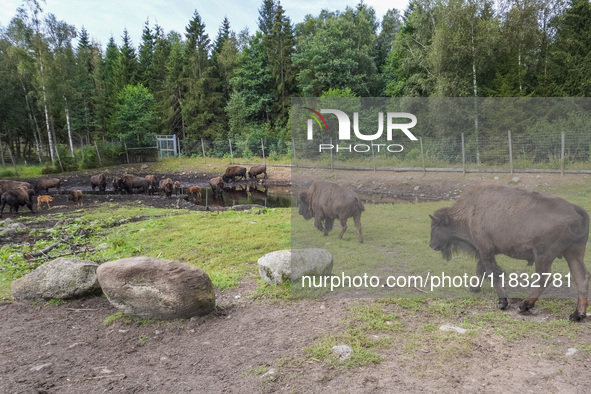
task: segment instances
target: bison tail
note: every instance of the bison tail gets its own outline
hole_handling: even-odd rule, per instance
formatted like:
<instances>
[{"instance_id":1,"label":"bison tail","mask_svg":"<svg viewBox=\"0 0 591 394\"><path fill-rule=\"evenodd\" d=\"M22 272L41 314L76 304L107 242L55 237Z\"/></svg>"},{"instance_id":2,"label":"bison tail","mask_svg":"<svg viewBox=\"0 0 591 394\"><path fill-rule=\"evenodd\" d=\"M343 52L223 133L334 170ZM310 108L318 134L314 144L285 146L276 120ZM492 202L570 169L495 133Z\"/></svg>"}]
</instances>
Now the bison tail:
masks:
<instances>
[{"instance_id":1,"label":"bison tail","mask_svg":"<svg viewBox=\"0 0 591 394\"><path fill-rule=\"evenodd\" d=\"M363 204L359 198L356 198L355 201L356 206L360 212L362 212L366 209L365 208Z\"/></svg>"},{"instance_id":2,"label":"bison tail","mask_svg":"<svg viewBox=\"0 0 591 394\"><path fill-rule=\"evenodd\" d=\"M571 223L569 226L569 228L575 237L575 243L586 243L588 239L589 231L589 225L590 221L589 214L582 208L578 206L575 206L575 210L581 217L581 221L575 224Z\"/></svg>"}]
</instances>

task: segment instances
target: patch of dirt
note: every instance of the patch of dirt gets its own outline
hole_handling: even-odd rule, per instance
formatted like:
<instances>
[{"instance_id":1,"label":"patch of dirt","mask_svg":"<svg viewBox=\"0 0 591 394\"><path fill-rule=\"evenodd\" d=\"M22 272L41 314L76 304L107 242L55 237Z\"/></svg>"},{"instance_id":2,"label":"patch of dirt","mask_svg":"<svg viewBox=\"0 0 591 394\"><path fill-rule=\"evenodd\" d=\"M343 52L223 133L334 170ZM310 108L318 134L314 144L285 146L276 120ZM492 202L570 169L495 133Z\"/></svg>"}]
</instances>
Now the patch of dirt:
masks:
<instances>
[{"instance_id":1,"label":"patch of dirt","mask_svg":"<svg viewBox=\"0 0 591 394\"><path fill-rule=\"evenodd\" d=\"M590 357L584 349L566 356L573 343L591 343L590 323L581 323L578 338L561 337L544 338L534 332L522 339L509 341L502 331L484 339L461 341L467 345L441 360L433 342L409 347L403 338L425 324L461 324L467 313L506 313L517 317L517 301L512 299L507 312L496 312L494 299L486 311L469 310L439 321L430 321L419 313L389 304L390 312L399 315L403 330L391 334L393 346L379 351L385 361L347 370L304 356L303 349L326 335L342 333L346 328L343 322L353 304L372 304L373 300L339 299L271 301L249 297L258 286L253 278L244 279L239 288L216 293L218 311L211 315L186 321L126 323L120 320L104 326L105 319L117 312L104 297L76 300L57 306L44 301L0 303L0 337L2 341L0 361L0 393L78 393L111 392L140 393L226 393L275 392L298 393L431 392L454 393L558 392L587 393L591 384ZM295 187L303 188L314 178L328 179L352 187L378 201L400 199L453 199L469 184L485 181L511 182L513 175L432 174L310 170L307 179L293 181ZM148 206L175 207L178 199L146 195L106 195L86 195L83 209L89 209L106 201L121 202L139 201ZM521 187L543 191L546 186L581 183L581 176L518 174ZM203 185L217 173L196 174L187 169L171 176L185 185ZM285 186L292 183L290 168L272 167L266 183ZM76 188L88 189L89 172L67 175L63 193ZM64 193L56 196L50 213L74 209ZM521 318L537 321L556 320L553 315L535 308L532 315ZM145 175L138 166L135 173ZM38 225L53 226L50 221Z\"/></svg>"}]
</instances>

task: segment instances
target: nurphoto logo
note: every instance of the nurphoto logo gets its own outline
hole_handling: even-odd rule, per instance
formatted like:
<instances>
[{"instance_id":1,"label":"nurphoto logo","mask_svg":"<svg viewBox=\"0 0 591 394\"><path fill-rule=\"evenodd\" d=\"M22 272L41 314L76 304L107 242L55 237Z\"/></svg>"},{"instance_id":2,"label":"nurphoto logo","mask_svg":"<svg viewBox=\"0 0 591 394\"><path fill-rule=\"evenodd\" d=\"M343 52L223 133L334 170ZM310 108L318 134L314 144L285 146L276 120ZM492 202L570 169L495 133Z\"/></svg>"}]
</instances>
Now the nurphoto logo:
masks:
<instances>
[{"instance_id":1,"label":"nurphoto logo","mask_svg":"<svg viewBox=\"0 0 591 394\"><path fill-rule=\"evenodd\" d=\"M308 107L302 107L312 112L312 119L307 119L307 140L313 140L314 119L322 131L323 127L328 132L328 126L326 120L321 114L331 114L336 116L338 123L338 140L343 141L351 141L351 121L349 116L343 111L335 109L321 109L320 112ZM406 137L412 141L417 141L416 137L409 129L413 127L417 124L417 120L416 116L410 113L402 112L386 112L386 141L392 141L393 134L399 131L403 132ZM334 150L337 152L341 151L358 152L362 153L370 151L372 148L380 152L380 149L385 149L389 152L395 153L403 151L403 146L399 144L385 144L379 143L338 145L322 143L318 146L319 152ZM384 130L384 112L378 112L378 127L377 132L370 134L365 134L360 131L359 124L359 112L353 112L353 131L356 138L362 141L375 141L382 137ZM399 123L401 119L406 119L411 121L404 123Z\"/></svg>"}]
</instances>

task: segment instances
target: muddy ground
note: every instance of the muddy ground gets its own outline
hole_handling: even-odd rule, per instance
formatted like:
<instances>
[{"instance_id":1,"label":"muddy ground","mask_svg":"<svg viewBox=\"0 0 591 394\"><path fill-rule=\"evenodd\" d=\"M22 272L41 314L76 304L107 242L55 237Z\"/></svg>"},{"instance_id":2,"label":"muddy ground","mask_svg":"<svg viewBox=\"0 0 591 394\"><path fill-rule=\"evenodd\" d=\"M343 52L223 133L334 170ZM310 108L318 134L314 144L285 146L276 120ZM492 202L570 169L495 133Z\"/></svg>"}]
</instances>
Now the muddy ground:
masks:
<instances>
[{"instance_id":1,"label":"muddy ground","mask_svg":"<svg viewBox=\"0 0 591 394\"><path fill-rule=\"evenodd\" d=\"M218 311L212 315L187 321L151 323L116 321L106 326L102 322L117 311L102 297L71 301L58 306L44 302L5 302L0 305L0 392L5 393L221 393L280 392L293 393L438 392L527 393L587 393L591 391L590 355L584 349L567 356L568 349L573 347L574 339L566 337L544 338L535 335L518 341L505 341L502 331L471 344L464 357L451 357L443 362L433 358L432 344L407 349L393 336L393 346L379 351L385 357L381 363L347 369L331 366L325 362L304 356L303 349L326 335L345 331L343 321L353 304L372 304L372 300L343 299L282 301L249 298L257 286L255 279L247 278L239 288L217 293ZM323 177L351 186L371 200L384 201L399 199L453 199L469 184L485 181L511 182L513 175L477 175L401 173L332 172L311 169L307 180ZM173 206L183 199L140 195L127 196L109 195L86 195L84 210L105 202L138 200L147 205L162 207ZM518 174L521 187L543 190L545 186L578 183L587 176L571 176ZM63 194L59 195L51 212L74 209L66 199L66 191L78 188L88 191L87 180L91 173L79 173L65 177ZM412 332L430 321L418 312L392 304L384 307L400 317L404 332ZM216 173L196 174L188 169L170 176L186 185L203 185ZM288 167L270 168L267 184L284 187L291 185L291 173ZM507 314L525 320L554 321L556 316L537 308L529 317L517 314L517 300L512 300ZM466 315L491 312L472 310L431 322L435 325L461 323ZM582 323L577 343L591 343L591 325L589 321ZM303 187L307 182L296 180L296 186ZM134 172L145 175L139 165Z\"/></svg>"}]
</instances>

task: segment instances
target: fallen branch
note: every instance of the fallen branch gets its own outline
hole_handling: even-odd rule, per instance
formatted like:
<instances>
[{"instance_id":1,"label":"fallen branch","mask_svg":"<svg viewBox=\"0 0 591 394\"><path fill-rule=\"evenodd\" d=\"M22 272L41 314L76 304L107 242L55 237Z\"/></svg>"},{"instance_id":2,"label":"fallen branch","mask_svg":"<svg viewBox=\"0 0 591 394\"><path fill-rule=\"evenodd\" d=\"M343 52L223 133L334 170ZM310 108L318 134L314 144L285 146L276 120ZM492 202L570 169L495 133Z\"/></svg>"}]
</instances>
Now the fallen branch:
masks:
<instances>
[{"instance_id":1,"label":"fallen branch","mask_svg":"<svg viewBox=\"0 0 591 394\"><path fill-rule=\"evenodd\" d=\"M427 294L429 294L428 292L419 288L415 286L413 286L414 289L420 292Z\"/></svg>"},{"instance_id":2,"label":"fallen branch","mask_svg":"<svg viewBox=\"0 0 591 394\"><path fill-rule=\"evenodd\" d=\"M48 251L49 252L62 243L66 242L73 238L75 236L80 232L81 228L78 228L78 229L68 236L57 242L38 252L32 253L26 253L25 257L28 258L44 256L47 256Z\"/></svg>"}]
</instances>

